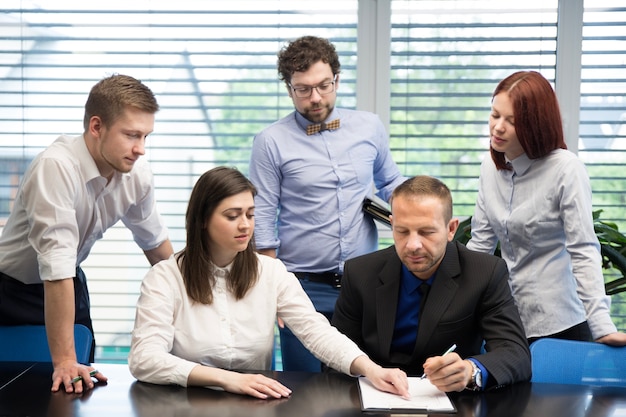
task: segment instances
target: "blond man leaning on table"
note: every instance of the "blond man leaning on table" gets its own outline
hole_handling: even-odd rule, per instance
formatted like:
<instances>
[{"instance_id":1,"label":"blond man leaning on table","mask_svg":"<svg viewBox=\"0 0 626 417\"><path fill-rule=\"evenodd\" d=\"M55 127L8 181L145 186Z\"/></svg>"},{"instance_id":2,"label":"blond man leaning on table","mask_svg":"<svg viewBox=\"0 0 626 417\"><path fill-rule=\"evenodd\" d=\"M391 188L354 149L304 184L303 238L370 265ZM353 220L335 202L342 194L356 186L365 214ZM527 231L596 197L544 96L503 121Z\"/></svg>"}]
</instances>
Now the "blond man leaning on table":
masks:
<instances>
[{"instance_id":1,"label":"blond man leaning on table","mask_svg":"<svg viewBox=\"0 0 626 417\"><path fill-rule=\"evenodd\" d=\"M132 233L133 238L151 264L167 258L173 253L166 226L156 207L152 172L143 159L146 138L152 133L158 104L152 91L139 80L126 75L116 74L103 79L93 86L86 101L83 120L84 134L74 137L62 135L34 159L21 181L10 216L0 238L0 325L45 325L50 352L54 368L51 390L80 393L95 386L89 374L94 368L77 362L74 343L74 323L85 325L93 333L87 280L80 266L105 231L121 220ZM99 382L108 379L101 373L94 373ZM95 342L91 348L90 363L94 356Z\"/></svg>"},{"instance_id":2,"label":"blond man leaning on table","mask_svg":"<svg viewBox=\"0 0 626 417\"><path fill-rule=\"evenodd\" d=\"M236 371L269 369L273 350L274 326L277 314L314 355L329 366L350 375L365 375L379 389L408 397L408 381L405 373L398 369L385 369L371 361L353 342L333 328L322 314L317 313L296 277L288 272L281 261L255 252L252 240L254 229L254 196L257 190L248 179L235 169L218 166L202 175L193 189L186 215L187 245L182 251L151 268L142 283L129 359L130 372L139 380L153 383L218 387L230 392L266 399L288 397L292 391L277 381L259 374L249 374Z\"/></svg>"}]
</instances>

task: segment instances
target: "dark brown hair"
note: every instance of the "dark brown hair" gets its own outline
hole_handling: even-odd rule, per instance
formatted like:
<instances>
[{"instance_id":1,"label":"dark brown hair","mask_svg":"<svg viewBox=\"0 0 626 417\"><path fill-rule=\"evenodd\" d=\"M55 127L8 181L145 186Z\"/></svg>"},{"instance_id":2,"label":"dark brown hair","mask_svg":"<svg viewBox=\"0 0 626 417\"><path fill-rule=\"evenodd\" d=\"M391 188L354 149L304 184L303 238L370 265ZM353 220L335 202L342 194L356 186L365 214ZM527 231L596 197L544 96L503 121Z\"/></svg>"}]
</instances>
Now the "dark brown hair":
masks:
<instances>
[{"instance_id":1,"label":"dark brown hair","mask_svg":"<svg viewBox=\"0 0 626 417\"><path fill-rule=\"evenodd\" d=\"M205 304L211 304L213 300L212 290L216 282L214 274L211 252L211 243L207 229L210 220L217 206L226 198L244 192L250 192L254 197L257 192L253 184L242 174L234 168L222 167L216 167L203 174L196 183L191 194L186 214L186 247L176 255L188 296L193 300ZM256 282L258 278L258 262L255 252L254 241L252 238L247 248L235 256L228 280L228 287L238 300L243 298L247 292Z\"/></svg>"},{"instance_id":2,"label":"dark brown hair","mask_svg":"<svg viewBox=\"0 0 626 417\"><path fill-rule=\"evenodd\" d=\"M127 107L132 107L145 112L153 114L159 110L159 106L154 95L150 89L140 81L130 76L117 74L103 79L92 87L85 105L85 111L83 123L85 131L87 131L90 119L94 116L99 116L105 127L110 127L124 112Z\"/></svg>"},{"instance_id":3,"label":"dark brown hair","mask_svg":"<svg viewBox=\"0 0 626 417\"><path fill-rule=\"evenodd\" d=\"M281 80L289 84L294 72L305 72L314 64L321 61L330 65L333 75L340 74L340 64L338 56L334 46L331 42L326 39L312 36L304 36L288 43L278 54L278 71Z\"/></svg>"},{"instance_id":4,"label":"dark brown hair","mask_svg":"<svg viewBox=\"0 0 626 417\"><path fill-rule=\"evenodd\" d=\"M444 183L438 179L430 176L421 175L412 177L408 179L396 187L393 192L390 202L393 207L393 199L399 196L409 197L407 198L428 196L437 198L441 200L444 206L443 218L447 224L452 218L453 212L453 203L450 189Z\"/></svg>"},{"instance_id":5,"label":"dark brown hair","mask_svg":"<svg viewBox=\"0 0 626 417\"><path fill-rule=\"evenodd\" d=\"M515 131L520 144L527 156L531 159L537 159L545 156L556 149L567 149L564 137L561 115L556 95L547 79L537 72L533 71L520 71L510 75L499 83L494 92L492 97L504 92L508 94L513 107L515 124ZM504 153L491 149L491 155L498 169L510 169L506 164Z\"/></svg>"}]
</instances>

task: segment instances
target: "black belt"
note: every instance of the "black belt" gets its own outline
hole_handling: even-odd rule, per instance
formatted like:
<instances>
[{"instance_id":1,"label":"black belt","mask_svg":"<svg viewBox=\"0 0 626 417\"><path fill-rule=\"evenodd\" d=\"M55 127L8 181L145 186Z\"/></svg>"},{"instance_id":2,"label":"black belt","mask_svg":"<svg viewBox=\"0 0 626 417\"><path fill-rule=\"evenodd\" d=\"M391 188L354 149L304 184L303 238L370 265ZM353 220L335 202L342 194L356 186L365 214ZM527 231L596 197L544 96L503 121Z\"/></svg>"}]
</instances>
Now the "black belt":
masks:
<instances>
[{"instance_id":1,"label":"black belt","mask_svg":"<svg viewBox=\"0 0 626 417\"><path fill-rule=\"evenodd\" d=\"M330 285L334 288L340 288L342 275L337 273L329 272L318 273L300 272L294 272L294 274L298 279L311 281L312 282L324 283Z\"/></svg>"}]
</instances>

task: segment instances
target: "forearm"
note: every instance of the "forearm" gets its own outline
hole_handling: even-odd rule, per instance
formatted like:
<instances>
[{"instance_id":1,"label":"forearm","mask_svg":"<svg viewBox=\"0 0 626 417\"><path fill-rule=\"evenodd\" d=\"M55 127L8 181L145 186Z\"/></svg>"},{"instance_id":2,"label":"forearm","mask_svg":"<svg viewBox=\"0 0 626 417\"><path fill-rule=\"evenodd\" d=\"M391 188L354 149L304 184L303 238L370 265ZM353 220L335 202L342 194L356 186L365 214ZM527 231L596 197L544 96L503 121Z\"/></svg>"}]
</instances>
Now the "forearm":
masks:
<instances>
[{"instance_id":1,"label":"forearm","mask_svg":"<svg viewBox=\"0 0 626 417\"><path fill-rule=\"evenodd\" d=\"M219 368L204 366L199 364L192 369L187 380L187 386L205 386L219 387L226 390L225 381L232 379L235 373L235 372Z\"/></svg>"},{"instance_id":2,"label":"forearm","mask_svg":"<svg viewBox=\"0 0 626 417\"><path fill-rule=\"evenodd\" d=\"M171 243L169 239L167 239L161 244L157 247L153 249L144 251L145 255L149 261L151 265L154 265L162 260L168 259L173 253L173 248Z\"/></svg>"},{"instance_id":3,"label":"forearm","mask_svg":"<svg viewBox=\"0 0 626 417\"><path fill-rule=\"evenodd\" d=\"M359 376L357 375L367 376L377 369L380 369L381 367L372 361L366 355L362 355L354 359L350 367L350 374Z\"/></svg>"},{"instance_id":4,"label":"forearm","mask_svg":"<svg viewBox=\"0 0 626 417\"><path fill-rule=\"evenodd\" d=\"M187 385L194 385L214 387L219 387L229 392L248 395L262 399L287 397L291 394L291 390L283 385L278 381L260 374L248 374L200 365L196 365L190 373L188 378Z\"/></svg>"},{"instance_id":5,"label":"forearm","mask_svg":"<svg viewBox=\"0 0 626 417\"><path fill-rule=\"evenodd\" d=\"M44 281L45 313L45 319L47 335L52 361L55 367L66 361L76 362L76 357L74 341L74 326L75 316L74 293L74 285L72 277L66 279L51 281Z\"/></svg>"}]
</instances>

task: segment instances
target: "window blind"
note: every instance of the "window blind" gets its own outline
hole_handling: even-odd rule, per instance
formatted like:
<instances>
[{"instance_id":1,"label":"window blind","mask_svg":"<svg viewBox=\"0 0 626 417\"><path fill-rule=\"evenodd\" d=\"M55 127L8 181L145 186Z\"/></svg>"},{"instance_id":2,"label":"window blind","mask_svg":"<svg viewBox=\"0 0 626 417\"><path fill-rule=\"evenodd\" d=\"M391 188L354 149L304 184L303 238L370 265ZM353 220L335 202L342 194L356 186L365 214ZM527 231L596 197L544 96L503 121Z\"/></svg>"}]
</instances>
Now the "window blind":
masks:
<instances>
[{"instance_id":1,"label":"window blind","mask_svg":"<svg viewBox=\"0 0 626 417\"><path fill-rule=\"evenodd\" d=\"M21 174L32 158L63 133L77 135L82 133L83 107L90 89L102 77L114 73L128 74L144 81L157 96L161 109L157 114L154 133L148 138L145 157L150 161L155 176L156 194L160 211L165 218L176 251L184 246L184 216L190 191L198 176L215 165L235 166L246 174L253 136L266 126L292 111L294 107L276 70L277 51L289 40L308 34L327 37L336 45L342 64L342 82L339 102L342 107L355 108L357 1L244 1L210 2L191 0L109 1L105 9L100 2L73 1L37 2L8 0L0 14L0 114L0 218L5 220ZM107 231L83 264L91 294L92 312L98 348L96 360L126 360L140 283L148 268L148 263L126 229L120 224Z\"/></svg>"},{"instance_id":2,"label":"window blind","mask_svg":"<svg viewBox=\"0 0 626 417\"><path fill-rule=\"evenodd\" d=\"M626 173L624 169L626 160L626 5L620 0L585 0L582 27L582 34L580 126L579 155L587 166L592 185L594 210L602 210L601 219L614 222L619 226L623 234L626 229ZM612 317L619 329L626 330L626 292L612 295ZM618 277L614 273L612 278Z\"/></svg>"},{"instance_id":3,"label":"window blind","mask_svg":"<svg viewBox=\"0 0 626 417\"><path fill-rule=\"evenodd\" d=\"M106 6L72 0L38 3L25 0L5 0L0 17L0 227L9 212L20 176L31 159L62 133L79 135L82 131L83 106L92 85L108 73L125 73L143 80L156 94L162 109L157 115L154 134L149 137L146 156L153 168L159 207L166 220L176 251L184 246L184 215L190 190L200 173L215 165L236 166L246 174L252 137L260 130L294 109L276 73L276 53L286 41L308 33L330 38L337 47L342 61L342 82L337 105L356 108L356 68L375 64L357 59L357 30L369 31L374 20L378 29L386 27L383 17L358 16L367 0L351 0L311 2L307 0L206 2L197 0L180 0L174 4L162 0L110 1ZM487 123L491 94L498 81L517 69L535 69L555 82L558 0L529 1L519 4L477 0L386 0L379 4L390 4L390 95L378 100L389 100L392 153L406 175L425 173L440 177L452 188L457 216L472 215L480 161L488 155ZM624 7L616 0L587 1L584 16L580 120L580 157L588 164L594 191L594 205L620 224L624 223L623 203L624 113L624 35ZM147 262L122 225L109 230L83 265L87 273L98 345L97 361L125 360L140 282L148 268Z\"/></svg>"},{"instance_id":4,"label":"window blind","mask_svg":"<svg viewBox=\"0 0 626 417\"><path fill-rule=\"evenodd\" d=\"M556 53L557 0L531 1L503 6L502 2L486 1L411 1L393 0L392 4L391 47L391 139L396 161L402 164L402 171L408 175L425 174L436 176L446 182L453 194L455 215L462 217L472 215L477 192L479 169L482 158L488 157L489 138L487 126L492 92L499 81L517 70L537 70L550 80L554 80Z\"/></svg>"}]
</instances>

